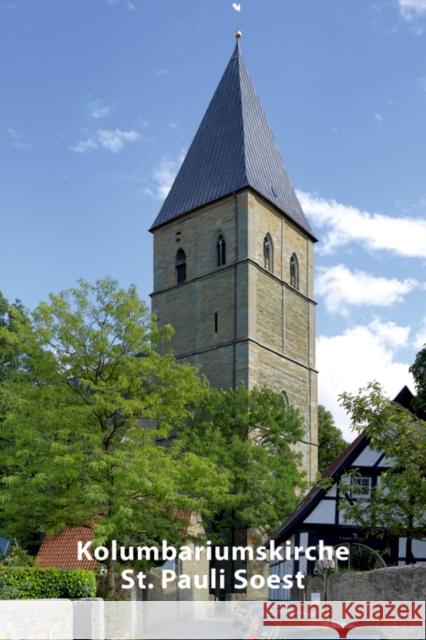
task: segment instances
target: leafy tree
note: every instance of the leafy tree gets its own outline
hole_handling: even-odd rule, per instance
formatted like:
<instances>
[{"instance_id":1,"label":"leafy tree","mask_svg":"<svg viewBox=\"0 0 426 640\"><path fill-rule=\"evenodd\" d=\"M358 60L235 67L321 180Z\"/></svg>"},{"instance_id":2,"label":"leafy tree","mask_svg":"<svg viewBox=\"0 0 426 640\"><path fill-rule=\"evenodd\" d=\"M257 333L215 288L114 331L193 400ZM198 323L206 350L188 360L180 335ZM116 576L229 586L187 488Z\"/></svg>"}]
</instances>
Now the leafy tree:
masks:
<instances>
[{"instance_id":1,"label":"leafy tree","mask_svg":"<svg viewBox=\"0 0 426 640\"><path fill-rule=\"evenodd\" d=\"M11 377L19 366L20 355L20 348L18 336L18 328L20 324L28 321L24 308L18 300L13 303L9 303L0 291L0 382Z\"/></svg>"},{"instance_id":2,"label":"leafy tree","mask_svg":"<svg viewBox=\"0 0 426 640\"><path fill-rule=\"evenodd\" d=\"M206 394L192 418L187 445L191 451L201 454L207 442L211 458L229 474L232 492L226 503L226 511L214 520L214 528L219 536L233 529L255 528L264 533L270 532L280 524L285 516L291 512L297 503L297 495L306 484L300 466L301 455L294 452L296 444L303 436L302 420L296 409L284 406L281 395L267 389L257 389L249 391L242 385L235 390L212 390Z\"/></svg>"},{"instance_id":3,"label":"leafy tree","mask_svg":"<svg viewBox=\"0 0 426 640\"><path fill-rule=\"evenodd\" d=\"M351 416L353 426L358 430L366 430L374 449L384 452L390 465L388 469L382 473L379 485L372 488L371 499L367 500L360 499L347 501L346 511L348 516L353 519L369 532L378 536L389 535L408 537L407 551L410 555L412 539L426 538L426 423L399 405L386 398L379 384L374 381L356 395L346 393L341 396L342 405Z\"/></svg>"},{"instance_id":4,"label":"leafy tree","mask_svg":"<svg viewBox=\"0 0 426 640\"><path fill-rule=\"evenodd\" d=\"M322 405L318 405L318 431L319 457L318 461L319 473L323 474L326 470L338 456L347 447L347 443L343 437L340 429L335 424L332 414Z\"/></svg>"},{"instance_id":5,"label":"leafy tree","mask_svg":"<svg viewBox=\"0 0 426 640\"><path fill-rule=\"evenodd\" d=\"M5 533L22 538L30 531L56 532L67 526L94 523L98 543L109 544L115 538L123 544L157 544L163 537L178 545L184 534L183 522L172 515L179 509L193 510L205 516L220 507L227 492L227 476L203 453L183 450L183 437L193 408L206 393L206 385L191 366L177 364L171 354L160 356L156 346L170 334L170 329L160 331L133 286L126 290L119 289L115 281L107 279L92 285L81 280L78 287L50 297L49 302L40 304L33 314L31 323L22 322L16 327L21 350L21 366L17 374L3 383L0 397L8 410L1 425L3 445L0 449L0 467L4 472L0 494L0 522ZM110 593L115 591L115 573L112 560L109 565ZM168 444L160 447L159 440Z\"/></svg>"},{"instance_id":6,"label":"leafy tree","mask_svg":"<svg viewBox=\"0 0 426 640\"><path fill-rule=\"evenodd\" d=\"M418 409L424 413L426 413L426 343L421 351L419 351L413 364L410 369L415 381L417 396L415 401L416 409Z\"/></svg>"}]
</instances>

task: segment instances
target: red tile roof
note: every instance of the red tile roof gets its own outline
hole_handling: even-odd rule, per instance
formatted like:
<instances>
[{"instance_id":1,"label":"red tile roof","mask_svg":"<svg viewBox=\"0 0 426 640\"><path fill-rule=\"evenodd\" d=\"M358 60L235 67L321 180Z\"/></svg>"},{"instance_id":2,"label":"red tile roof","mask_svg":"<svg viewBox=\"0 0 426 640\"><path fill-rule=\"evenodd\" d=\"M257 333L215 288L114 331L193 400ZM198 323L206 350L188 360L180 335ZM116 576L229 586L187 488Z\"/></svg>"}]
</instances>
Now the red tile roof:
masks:
<instances>
[{"instance_id":1,"label":"red tile roof","mask_svg":"<svg viewBox=\"0 0 426 640\"><path fill-rule=\"evenodd\" d=\"M94 535L92 529L88 527L68 527L60 533L56 535L47 535L44 539L36 558L36 566L42 568L54 568L83 569L96 570L98 563L84 558L80 562L77 557L77 545L80 540L83 543L93 539Z\"/></svg>"},{"instance_id":2,"label":"red tile roof","mask_svg":"<svg viewBox=\"0 0 426 640\"><path fill-rule=\"evenodd\" d=\"M183 526L182 532L185 536L187 534L190 526L192 514L192 510L188 509L184 509L183 508L179 509L176 509L175 514L174 514L176 519L182 521L182 528Z\"/></svg>"}]
</instances>

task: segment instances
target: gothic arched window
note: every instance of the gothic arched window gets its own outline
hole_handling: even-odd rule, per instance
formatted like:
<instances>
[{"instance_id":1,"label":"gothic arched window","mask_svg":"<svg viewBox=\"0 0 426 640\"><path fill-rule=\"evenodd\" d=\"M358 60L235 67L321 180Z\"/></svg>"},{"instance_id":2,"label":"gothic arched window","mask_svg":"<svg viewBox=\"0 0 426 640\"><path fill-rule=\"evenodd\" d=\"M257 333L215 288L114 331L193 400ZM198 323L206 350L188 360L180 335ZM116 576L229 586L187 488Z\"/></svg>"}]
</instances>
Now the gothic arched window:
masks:
<instances>
[{"instance_id":1,"label":"gothic arched window","mask_svg":"<svg viewBox=\"0 0 426 640\"><path fill-rule=\"evenodd\" d=\"M186 255L183 249L179 248L176 254L175 266L176 272L176 276L177 284L185 283L186 279Z\"/></svg>"},{"instance_id":2,"label":"gothic arched window","mask_svg":"<svg viewBox=\"0 0 426 640\"><path fill-rule=\"evenodd\" d=\"M296 289L299 289L299 264L298 259L295 253L292 254L290 261L290 285Z\"/></svg>"},{"instance_id":3,"label":"gothic arched window","mask_svg":"<svg viewBox=\"0 0 426 640\"><path fill-rule=\"evenodd\" d=\"M218 267L222 266L226 264L226 245L224 236L221 233L217 238L216 245L217 261L217 265Z\"/></svg>"},{"instance_id":4,"label":"gothic arched window","mask_svg":"<svg viewBox=\"0 0 426 640\"><path fill-rule=\"evenodd\" d=\"M271 237L268 233L264 239L263 249L264 261L264 266L268 271L273 272L273 245Z\"/></svg>"}]
</instances>

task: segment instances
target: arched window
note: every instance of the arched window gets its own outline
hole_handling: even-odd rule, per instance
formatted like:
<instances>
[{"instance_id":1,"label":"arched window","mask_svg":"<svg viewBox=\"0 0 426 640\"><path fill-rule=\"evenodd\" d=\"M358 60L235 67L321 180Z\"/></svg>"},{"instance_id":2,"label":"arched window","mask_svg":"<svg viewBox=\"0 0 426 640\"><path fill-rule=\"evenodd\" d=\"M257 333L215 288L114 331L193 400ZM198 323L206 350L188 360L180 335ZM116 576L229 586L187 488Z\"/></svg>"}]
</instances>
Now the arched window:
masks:
<instances>
[{"instance_id":1,"label":"arched window","mask_svg":"<svg viewBox=\"0 0 426 640\"><path fill-rule=\"evenodd\" d=\"M185 283L186 279L186 255L183 249L178 249L175 262L177 284Z\"/></svg>"},{"instance_id":2,"label":"arched window","mask_svg":"<svg viewBox=\"0 0 426 640\"><path fill-rule=\"evenodd\" d=\"M264 259L264 266L268 271L273 272L273 245L271 237L268 233L264 239L263 249Z\"/></svg>"},{"instance_id":3,"label":"arched window","mask_svg":"<svg viewBox=\"0 0 426 640\"><path fill-rule=\"evenodd\" d=\"M216 245L217 261L217 265L218 267L222 266L226 264L226 245L224 236L221 233L217 238Z\"/></svg>"},{"instance_id":4,"label":"arched window","mask_svg":"<svg viewBox=\"0 0 426 640\"><path fill-rule=\"evenodd\" d=\"M299 289L299 264L298 259L295 253L292 254L290 261L290 285L296 289Z\"/></svg>"}]
</instances>

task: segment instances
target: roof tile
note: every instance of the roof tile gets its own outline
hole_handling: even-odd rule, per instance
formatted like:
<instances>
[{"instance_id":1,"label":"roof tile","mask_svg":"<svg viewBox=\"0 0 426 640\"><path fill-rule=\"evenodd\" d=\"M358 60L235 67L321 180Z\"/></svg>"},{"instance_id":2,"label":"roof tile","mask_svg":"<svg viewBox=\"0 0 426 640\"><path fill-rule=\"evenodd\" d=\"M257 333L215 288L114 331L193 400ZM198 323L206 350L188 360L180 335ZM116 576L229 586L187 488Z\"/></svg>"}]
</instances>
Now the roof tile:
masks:
<instances>
[{"instance_id":1,"label":"roof tile","mask_svg":"<svg viewBox=\"0 0 426 640\"><path fill-rule=\"evenodd\" d=\"M36 566L42 568L52 568L83 569L96 570L98 562L83 558L80 562L77 557L77 545L80 540L83 544L94 538L93 530L88 527L69 527L56 535L47 535L44 539L36 558Z\"/></svg>"}]
</instances>

